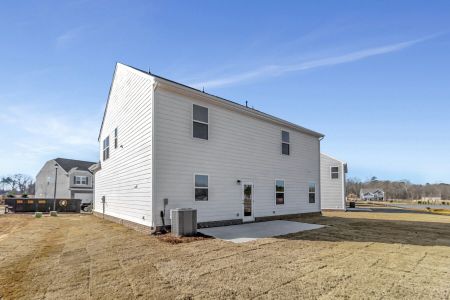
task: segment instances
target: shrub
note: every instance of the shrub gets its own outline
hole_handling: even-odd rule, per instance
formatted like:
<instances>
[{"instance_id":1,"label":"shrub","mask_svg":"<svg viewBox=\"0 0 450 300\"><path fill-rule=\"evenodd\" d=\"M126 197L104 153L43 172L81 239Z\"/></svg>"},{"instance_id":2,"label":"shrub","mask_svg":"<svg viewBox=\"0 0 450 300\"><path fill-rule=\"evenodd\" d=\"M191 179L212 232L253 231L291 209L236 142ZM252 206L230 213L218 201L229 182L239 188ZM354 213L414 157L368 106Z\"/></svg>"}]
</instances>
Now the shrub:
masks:
<instances>
[{"instance_id":1,"label":"shrub","mask_svg":"<svg viewBox=\"0 0 450 300\"><path fill-rule=\"evenodd\" d=\"M10 191L7 195L8 198L15 198L15 195L11 192Z\"/></svg>"},{"instance_id":2,"label":"shrub","mask_svg":"<svg viewBox=\"0 0 450 300\"><path fill-rule=\"evenodd\" d=\"M27 193L23 193L22 196L22 198L28 198L28 194Z\"/></svg>"}]
</instances>

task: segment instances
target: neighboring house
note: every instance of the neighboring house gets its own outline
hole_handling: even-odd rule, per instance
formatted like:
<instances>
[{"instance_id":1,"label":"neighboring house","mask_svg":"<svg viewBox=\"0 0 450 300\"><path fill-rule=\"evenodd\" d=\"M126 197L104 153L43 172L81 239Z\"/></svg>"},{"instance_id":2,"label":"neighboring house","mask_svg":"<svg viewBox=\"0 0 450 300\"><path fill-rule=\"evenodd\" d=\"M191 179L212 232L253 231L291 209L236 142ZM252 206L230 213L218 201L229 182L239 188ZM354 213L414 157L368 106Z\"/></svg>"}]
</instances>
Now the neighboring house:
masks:
<instances>
[{"instance_id":1,"label":"neighboring house","mask_svg":"<svg viewBox=\"0 0 450 300\"><path fill-rule=\"evenodd\" d=\"M442 197L440 196L422 196L421 199L423 201L429 201L434 202L441 201L442 199Z\"/></svg>"},{"instance_id":2,"label":"neighboring house","mask_svg":"<svg viewBox=\"0 0 450 300\"><path fill-rule=\"evenodd\" d=\"M336 159L325 154L321 153L321 168L320 172L321 198L321 206L322 210L346 210L346 182L347 164L344 162Z\"/></svg>"},{"instance_id":3,"label":"neighboring house","mask_svg":"<svg viewBox=\"0 0 450 300\"><path fill-rule=\"evenodd\" d=\"M170 225L169 208L197 208L199 226L239 223L261 219L267 217L320 212L320 141L324 135L250 108L122 64L117 63L99 135L101 163L95 168L95 190L94 213L114 217L108 218L136 227L154 228L162 225L161 210L166 212L165 222Z\"/></svg>"},{"instance_id":4,"label":"neighboring house","mask_svg":"<svg viewBox=\"0 0 450 300\"><path fill-rule=\"evenodd\" d=\"M373 189L361 189L360 192L360 199L363 200L384 200L384 191L381 189L375 188L371 188Z\"/></svg>"},{"instance_id":5,"label":"neighboring house","mask_svg":"<svg viewBox=\"0 0 450 300\"><path fill-rule=\"evenodd\" d=\"M58 168L56 186L56 198L64 198L81 199L83 203L92 202L93 198L93 175L89 168L91 166L96 163L92 162L60 158L58 158L47 161L37 175L35 185L36 187L35 198L53 198L54 196L55 180L56 168Z\"/></svg>"}]
</instances>

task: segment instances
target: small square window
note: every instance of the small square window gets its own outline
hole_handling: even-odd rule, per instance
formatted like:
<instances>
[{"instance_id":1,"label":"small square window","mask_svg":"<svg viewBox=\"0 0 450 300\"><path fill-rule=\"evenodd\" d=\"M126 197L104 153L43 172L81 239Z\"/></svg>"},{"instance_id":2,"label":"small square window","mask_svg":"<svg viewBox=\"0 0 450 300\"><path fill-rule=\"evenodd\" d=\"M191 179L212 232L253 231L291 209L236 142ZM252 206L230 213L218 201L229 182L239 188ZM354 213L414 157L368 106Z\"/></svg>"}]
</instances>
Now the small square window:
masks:
<instances>
[{"instance_id":1,"label":"small square window","mask_svg":"<svg viewBox=\"0 0 450 300\"><path fill-rule=\"evenodd\" d=\"M203 139L208 140L208 126L207 124L199 123L194 121L193 124L193 137Z\"/></svg>"}]
</instances>

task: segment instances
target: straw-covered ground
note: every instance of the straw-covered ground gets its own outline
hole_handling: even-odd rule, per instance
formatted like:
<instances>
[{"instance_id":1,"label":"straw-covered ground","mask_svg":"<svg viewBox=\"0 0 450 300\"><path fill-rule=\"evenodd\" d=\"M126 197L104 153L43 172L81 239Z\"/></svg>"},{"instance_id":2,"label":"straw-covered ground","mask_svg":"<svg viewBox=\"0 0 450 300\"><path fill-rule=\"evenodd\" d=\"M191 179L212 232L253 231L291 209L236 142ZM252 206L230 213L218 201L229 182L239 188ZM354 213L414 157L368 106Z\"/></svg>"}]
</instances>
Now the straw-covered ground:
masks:
<instances>
[{"instance_id":1,"label":"straw-covered ground","mask_svg":"<svg viewBox=\"0 0 450 300\"><path fill-rule=\"evenodd\" d=\"M214 239L194 239L190 242L173 244L153 236L144 235L120 225L99 219L90 215L64 215L36 219L29 215L0 215L0 299L136 299L178 299L201 298L208 299L233 298L258 299L262 298L367 299L395 298L414 299L450 299L450 217L430 214L408 213L383 208L383 212L330 212L321 217L306 218L299 221L329 225L321 229L241 244L235 244Z\"/></svg>"}]
</instances>

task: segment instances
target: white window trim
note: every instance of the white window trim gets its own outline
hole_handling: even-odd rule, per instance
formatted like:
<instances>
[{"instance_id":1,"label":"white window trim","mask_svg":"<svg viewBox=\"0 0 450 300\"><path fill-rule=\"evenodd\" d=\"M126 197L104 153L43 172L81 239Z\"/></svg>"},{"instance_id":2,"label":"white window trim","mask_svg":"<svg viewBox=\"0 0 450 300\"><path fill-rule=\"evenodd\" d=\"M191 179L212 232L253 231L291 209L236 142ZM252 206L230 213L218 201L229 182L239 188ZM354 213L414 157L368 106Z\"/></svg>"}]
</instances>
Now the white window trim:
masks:
<instances>
[{"instance_id":1,"label":"white window trim","mask_svg":"<svg viewBox=\"0 0 450 300\"><path fill-rule=\"evenodd\" d=\"M316 204L317 203L316 199L317 200L316 196L317 194L317 186L316 182L308 182L308 204ZM314 202L312 203L309 201L309 198L310 194L314 194ZM314 184L314 192L310 192L309 187L312 184Z\"/></svg>"},{"instance_id":2,"label":"white window trim","mask_svg":"<svg viewBox=\"0 0 450 300\"><path fill-rule=\"evenodd\" d=\"M290 140L290 132L286 130L282 129L281 130L281 146L282 144L281 151L281 155L284 156L289 156L291 155ZM285 144L289 145L289 154L283 154L283 144ZM287 132L289 135L289 142L284 142L283 139L283 132Z\"/></svg>"},{"instance_id":3,"label":"white window trim","mask_svg":"<svg viewBox=\"0 0 450 300\"><path fill-rule=\"evenodd\" d=\"M103 161L105 161L110 158L110 154L109 150L110 146L110 142L109 137L110 137L109 135L107 136L103 139L103 148L102 155ZM105 147L105 142L107 138L108 140L108 145L109 146ZM106 159L104 153L107 151L108 152L108 156Z\"/></svg>"},{"instance_id":4,"label":"white window trim","mask_svg":"<svg viewBox=\"0 0 450 300\"><path fill-rule=\"evenodd\" d=\"M191 138L196 140L207 141L210 139L210 108L207 106L194 103L192 103L191 116L192 121L191 122ZM194 132L193 124L194 122L201 123L199 124L204 124L208 126L208 139L204 139L196 137L194 137L194 135L193 130ZM208 122L205 122L197 120L194 119L194 105L196 105L207 109L208 113Z\"/></svg>"},{"instance_id":5,"label":"white window trim","mask_svg":"<svg viewBox=\"0 0 450 300\"><path fill-rule=\"evenodd\" d=\"M334 180L339 179L340 176L339 175L340 171L338 170L340 169L339 166L332 166L330 168L330 179ZM334 178L331 176L337 172L333 172L332 169L332 168L336 168L337 167L338 169L337 173L338 177L336 178Z\"/></svg>"},{"instance_id":6,"label":"white window trim","mask_svg":"<svg viewBox=\"0 0 450 300\"><path fill-rule=\"evenodd\" d=\"M194 190L193 188L194 193L193 195L193 199L195 203L208 202L210 201L210 178L209 174L199 173L194 173L193 178L193 182ZM195 190L198 189L207 189L208 191L208 200L204 201L205 200L196 200L195 197ZM195 178L197 175L202 176L207 176L208 181L207 185L209 186L207 188L203 187L197 187L195 182Z\"/></svg>"},{"instance_id":7,"label":"white window trim","mask_svg":"<svg viewBox=\"0 0 450 300\"><path fill-rule=\"evenodd\" d=\"M277 178L279 179L275 179L275 195L274 193L275 198L274 199L275 207L277 207L285 205L286 201L286 181L283 179ZM276 194L278 193L283 193L284 195L284 200L283 204L278 204L276 200ZM284 192L277 192L276 188L277 186L277 181L283 181Z\"/></svg>"},{"instance_id":8,"label":"white window trim","mask_svg":"<svg viewBox=\"0 0 450 300\"><path fill-rule=\"evenodd\" d=\"M77 175L73 177L75 177L75 184L78 185L88 185L88 176ZM85 183L83 183L83 179L85 179Z\"/></svg>"}]
</instances>

